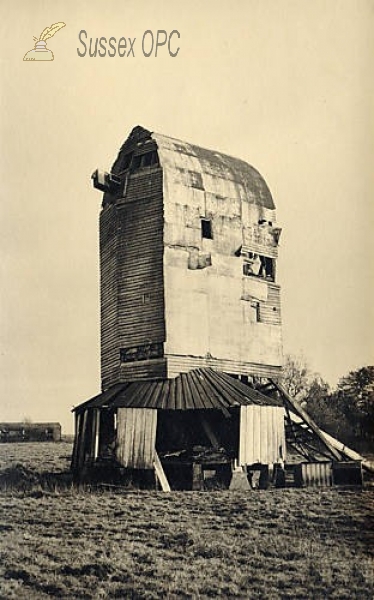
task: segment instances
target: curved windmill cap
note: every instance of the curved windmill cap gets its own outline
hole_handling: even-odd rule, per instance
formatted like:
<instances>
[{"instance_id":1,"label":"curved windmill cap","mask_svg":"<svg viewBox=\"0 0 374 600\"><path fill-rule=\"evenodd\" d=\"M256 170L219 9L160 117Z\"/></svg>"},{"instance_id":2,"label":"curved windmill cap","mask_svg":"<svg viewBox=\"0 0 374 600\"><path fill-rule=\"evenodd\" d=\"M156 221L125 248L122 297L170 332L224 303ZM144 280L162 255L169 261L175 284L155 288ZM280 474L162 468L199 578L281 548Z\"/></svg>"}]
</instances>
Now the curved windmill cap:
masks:
<instances>
[{"instance_id":1,"label":"curved windmill cap","mask_svg":"<svg viewBox=\"0 0 374 600\"><path fill-rule=\"evenodd\" d=\"M243 200L274 211L275 205L269 187L259 172L250 164L242 160L215 150L211 150L161 134L151 131L140 126L135 126L122 146L111 172L118 175L123 169L124 156L134 144L139 145L151 139L156 141L160 163L164 170L171 175L172 179L185 180L189 185L213 194L219 197L225 197L235 200Z\"/></svg>"}]
</instances>

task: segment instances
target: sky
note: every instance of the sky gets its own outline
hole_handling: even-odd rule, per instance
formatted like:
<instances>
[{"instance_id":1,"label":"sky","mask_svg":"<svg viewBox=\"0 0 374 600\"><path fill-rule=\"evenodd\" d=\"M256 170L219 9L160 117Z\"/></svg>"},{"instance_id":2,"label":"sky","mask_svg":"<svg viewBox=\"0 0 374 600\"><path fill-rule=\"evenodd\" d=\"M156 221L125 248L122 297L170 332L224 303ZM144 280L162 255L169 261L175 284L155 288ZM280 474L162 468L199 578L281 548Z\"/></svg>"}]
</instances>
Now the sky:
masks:
<instances>
[{"instance_id":1,"label":"sky","mask_svg":"<svg viewBox=\"0 0 374 600\"><path fill-rule=\"evenodd\" d=\"M95 168L110 169L120 147L135 125L241 158L258 169L269 186L276 204L278 225L282 228L277 277L282 287L284 353L303 354L311 367L334 386L340 377L361 366L374 364L373 202L374 182L374 79L371 72L374 49L374 2L362 0L219 0L195 1L93 0L89 2L0 0L1 15L0 126L1 221L0 370L1 383L0 420L60 421L66 434L73 431L72 407L100 392L98 222L102 195L92 188L90 177ZM78 37L82 29L91 38L134 38L134 56L78 56L85 50ZM22 61L44 28L61 20L67 25L47 42L55 61ZM143 56L142 37L149 29L156 39L158 30L175 31L170 48L177 56L169 56L167 45L159 47L158 56Z\"/></svg>"}]
</instances>

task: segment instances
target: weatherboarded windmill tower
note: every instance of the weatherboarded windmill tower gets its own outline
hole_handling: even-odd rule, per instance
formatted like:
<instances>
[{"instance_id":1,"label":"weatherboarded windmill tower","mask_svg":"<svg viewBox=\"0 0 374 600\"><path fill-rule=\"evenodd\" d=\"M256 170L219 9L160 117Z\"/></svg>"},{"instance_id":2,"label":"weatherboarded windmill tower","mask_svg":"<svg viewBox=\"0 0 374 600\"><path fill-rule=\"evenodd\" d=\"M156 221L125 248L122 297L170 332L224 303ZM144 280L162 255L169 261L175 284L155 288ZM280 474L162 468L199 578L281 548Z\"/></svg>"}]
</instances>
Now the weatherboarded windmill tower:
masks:
<instances>
[{"instance_id":1,"label":"weatherboarded windmill tower","mask_svg":"<svg viewBox=\"0 0 374 600\"><path fill-rule=\"evenodd\" d=\"M282 362L280 289L276 281L276 263L280 230L275 223L275 207L270 191L260 174L245 162L136 127L121 149L112 170L103 186L98 172L94 176L94 184L105 191L100 222L101 286L101 350L103 391L117 383L142 379L174 377L195 368L210 368L244 377L280 376Z\"/></svg>"},{"instance_id":2,"label":"weatherboarded windmill tower","mask_svg":"<svg viewBox=\"0 0 374 600\"><path fill-rule=\"evenodd\" d=\"M269 188L259 173L244 161L149 131L139 126L134 128L121 148L110 173L97 171L92 175L95 188L104 192L100 220L101 318L101 394L75 408L76 432L72 465L78 475L95 472L99 477L113 469L122 475L155 472L164 489L200 487L211 474L225 484L229 483L233 465L246 468L257 465L265 468L285 460L284 404L276 387L282 371L282 339L279 285L275 276L280 229L276 224L275 206ZM270 381L276 394L260 393L259 385Z\"/></svg>"}]
</instances>

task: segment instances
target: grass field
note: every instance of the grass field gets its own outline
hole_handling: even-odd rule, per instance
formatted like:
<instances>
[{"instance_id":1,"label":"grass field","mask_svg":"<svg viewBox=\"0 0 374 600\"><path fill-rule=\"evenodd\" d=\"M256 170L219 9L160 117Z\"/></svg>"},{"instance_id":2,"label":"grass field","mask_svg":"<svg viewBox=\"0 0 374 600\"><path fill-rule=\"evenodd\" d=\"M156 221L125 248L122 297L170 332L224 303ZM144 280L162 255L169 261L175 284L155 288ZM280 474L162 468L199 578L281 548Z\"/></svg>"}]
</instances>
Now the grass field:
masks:
<instances>
[{"instance_id":1,"label":"grass field","mask_svg":"<svg viewBox=\"0 0 374 600\"><path fill-rule=\"evenodd\" d=\"M120 492L78 490L72 486L67 472L71 451L71 444L0 444L0 531L0 597L5 599L82 598L285 598L374 598L374 490L370 487L353 491L339 489L294 489L241 492L174 492L169 494L131 490Z\"/></svg>"}]
</instances>

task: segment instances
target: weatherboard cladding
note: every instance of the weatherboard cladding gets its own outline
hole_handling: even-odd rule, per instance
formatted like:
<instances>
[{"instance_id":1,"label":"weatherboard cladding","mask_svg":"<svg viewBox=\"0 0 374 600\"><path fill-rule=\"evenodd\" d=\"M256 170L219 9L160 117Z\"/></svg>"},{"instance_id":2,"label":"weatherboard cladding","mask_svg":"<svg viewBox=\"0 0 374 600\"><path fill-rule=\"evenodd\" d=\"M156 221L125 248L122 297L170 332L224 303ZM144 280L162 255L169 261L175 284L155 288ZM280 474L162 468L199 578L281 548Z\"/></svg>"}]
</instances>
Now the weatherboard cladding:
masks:
<instances>
[{"instance_id":1,"label":"weatherboard cladding","mask_svg":"<svg viewBox=\"0 0 374 600\"><path fill-rule=\"evenodd\" d=\"M165 341L163 270L163 210L162 177L161 169L128 176L126 196L115 204L105 204L100 218L101 288L101 340L102 386L104 390L119 381L153 376L158 377L166 375L165 360L161 365L156 363L124 365L120 360L120 349L145 344Z\"/></svg>"},{"instance_id":2,"label":"weatherboard cladding","mask_svg":"<svg viewBox=\"0 0 374 600\"><path fill-rule=\"evenodd\" d=\"M127 362L121 362L120 369L120 380L121 382L142 380L151 378L154 379L162 379L167 377L167 362L166 358L158 358L160 359L155 359L140 361L125 363Z\"/></svg>"},{"instance_id":3,"label":"weatherboard cladding","mask_svg":"<svg viewBox=\"0 0 374 600\"><path fill-rule=\"evenodd\" d=\"M276 284L272 283L268 283L268 296L266 302L260 302L259 305L260 322L265 323L271 325L281 325L281 315L280 292L280 286Z\"/></svg>"},{"instance_id":4,"label":"weatherboard cladding","mask_svg":"<svg viewBox=\"0 0 374 600\"><path fill-rule=\"evenodd\" d=\"M196 369L186 373L182 373L174 379L165 379L161 381L147 381L118 384L77 407L73 410L79 413L87 409L98 408L146 408L164 410L226 410L233 407L243 405L276 406L282 405L278 399L268 397L226 374L209 369Z\"/></svg>"},{"instance_id":5,"label":"weatherboard cladding","mask_svg":"<svg viewBox=\"0 0 374 600\"><path fill-rule=\"evenodd\" d=\"M277 241L267 223L275 220L274 203L269 189L260 174L244 161L146 130L136 126L123 145L113 166L112 173L120 177L123 185L114 194L104 193L101 230L102 390L118 382L172 377L192 368L212 367L221 371L262 376L277 376L281 368L281 355L279 286L262 281L263 287L269 290L268 298L260 299L259 324L251 323L252 308L237 302L234 292L215 304L208 303L208 297L219 293L220 277L231 275L230 284L243 279L241 259L236 252L241 248L277 257ZM186 285L190 248L212 249L213 265L209 271L211 286L204 285L207 273L192 275L205 286L198 295L194 287ZM165 342L164 357L126 362L120 359L121 350L140 348L144 345ZM222 321L216 319L216 312L222 315L222 302L231 307L226 312L226 330L229 320L232 343L223 345L222 340ZM130 158L157 152L158 158L148 167L129 169ZM201 217L212 218L214 240L212 248L201 236ZM183 312L188 331L181 330L178 297L184 298ZM201 334L191 341L189 320ZM183 277L185 288L176 280L171 287L171 274ZM230 273L216 271L221 263ZM177 257L183 260L183 266L174 264ZM199 303L205 299L206 310L201 310ZM258 226L259 219L264 219L264 226ZM254 331L247 335L248 326ZM253 299L244 295L241 300Z\"/></svg>"},{"instance_id":6,"label":"weatherboard cladding","mask_svg":"<svg viewBox=\"0 0 374 600\"><path fill-rule=\"evenodd\" d=\"M101 369L103 385L105 387L111 382L115 382L118 377L119 362L118 341L118 295L117 291L118 237L118 216L116 208L112 205L107 205L100 214L100 276L101 298Z\"/></svg>"},{"instance_id":7,"label":"weatherboard cladding","mask_svg":"<svg viewBox=\"0 0 374 600\"><path fill-rule=\"evenodd\" d=\"M166 354L168 373L168 377L175 377L182 372L187 372L195 368L213 368L219 371L239 375L245 374L250 376L254 375L258 377L267 378L278 378L282 373L282 367L277 365L262 365L258 363L254 363L235 360L228 360L204 357L176 355Z\"/></svg>"},{"instance_id":8,"label":"weatherboard cladding","mask_svg":"<svg viewBox=\"0 0 374 600\"><path fill-rule=\"evenodd\" d=\"M163 225L162 194L160 190L157 197L139 200L130 204L125 203L118 208L120 224L120 237L118 259L118 284L119 314L118 319L120 347L129 347L148 343L163 342L165 338L163 284ZM131 194L127 199L132 199Z\"/></svg>"},{"instance_id":9,"label":"weatherboard cladding","mask_svg":"<svg viewBox=\"0 0 374 600\"><path fill-rule=\"evenodd\" d=\"M253 252L273 258L278 258L278 243L271 230L267 225L249 224L242 230L243 240L242 252Z\"/></svg>"}]
</instances>

